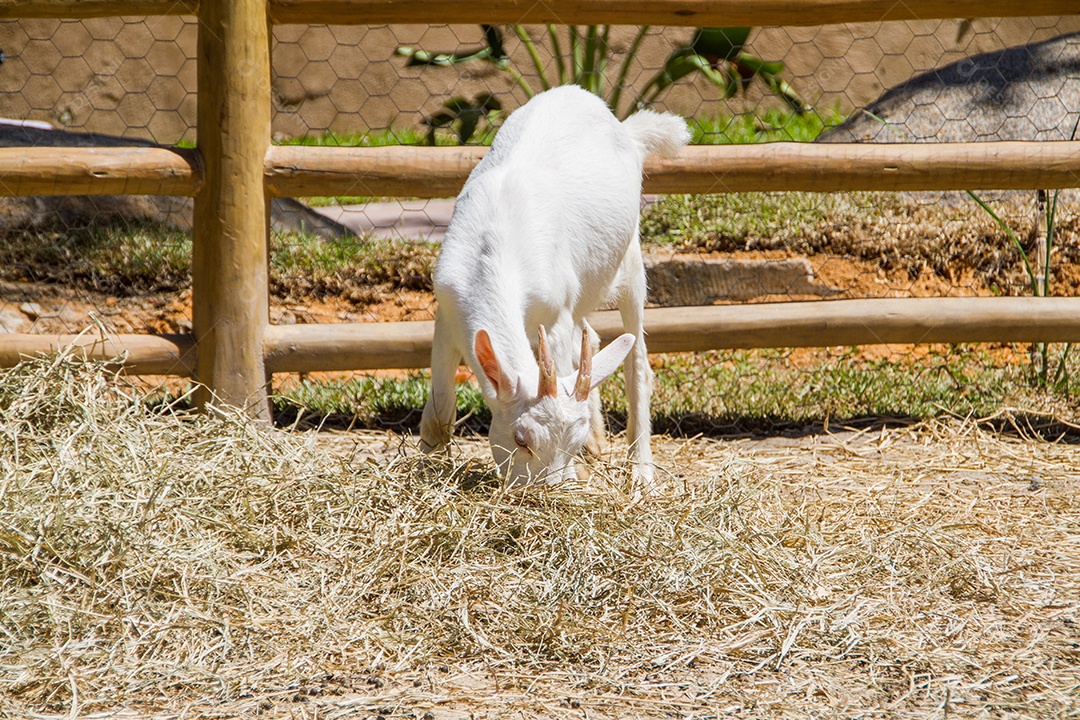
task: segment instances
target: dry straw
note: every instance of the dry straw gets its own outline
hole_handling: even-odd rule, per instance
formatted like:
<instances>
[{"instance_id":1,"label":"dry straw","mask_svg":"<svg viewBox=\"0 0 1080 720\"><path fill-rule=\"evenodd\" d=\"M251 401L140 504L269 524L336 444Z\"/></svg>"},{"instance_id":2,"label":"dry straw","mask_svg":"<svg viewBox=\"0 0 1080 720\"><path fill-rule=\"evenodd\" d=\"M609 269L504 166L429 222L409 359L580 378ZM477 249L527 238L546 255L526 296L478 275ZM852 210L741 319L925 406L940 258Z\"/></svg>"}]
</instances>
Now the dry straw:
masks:
<instances>
[{"instance_id":1,"label":"dry straw","mask_svg":"<svg viewBox=\"0 0 1080 720\"><path fill-rule=\"evenodd\" d=\"M634 500L618 467L601 465L587 485L511 493L500 490L483 453L467 442L456 461L427 462L370 434L350 441L252 427L226 410L200 418L148 406L134 389L102 366L65 357L31 361L0 376L0 712L11 717L605 717L1055 717L1080 715L1080 494L1074 447L997 435L961 421L779 441L659 440L660 463L669 473L657 497Z\"/></svg>"}]
</instances>

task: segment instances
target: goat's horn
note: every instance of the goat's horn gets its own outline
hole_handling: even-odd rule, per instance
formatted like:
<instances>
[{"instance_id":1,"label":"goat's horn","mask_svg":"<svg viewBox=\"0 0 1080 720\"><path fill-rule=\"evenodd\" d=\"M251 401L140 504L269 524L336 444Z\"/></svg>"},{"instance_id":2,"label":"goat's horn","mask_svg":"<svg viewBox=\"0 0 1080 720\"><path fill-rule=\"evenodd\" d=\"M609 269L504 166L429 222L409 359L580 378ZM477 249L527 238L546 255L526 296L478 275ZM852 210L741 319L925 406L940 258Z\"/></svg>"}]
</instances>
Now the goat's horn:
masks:
<instances>
[{"instance_id":1,"label":"goat's horn","mask_svg":"<svg viewBox=\"0 0 1080 720\"><path fill-rule=\"evenodd\" d=\"M539 376L538 397L556 397L558 386L554 360L547 342L545 328L541 324L538 329Z\"/></svg>"},{"instance_id":2,"label":"goat's horn","mask_svg":"<svg viewBox=\"0 0 1080 720\"><path fill-rule=\"evenodd\" d=\"M592 356L593 350L588 323L583 323L582 330L582 342L578 376L575 387L575 397L580 402L587 400L591 390L592 374Z\"/></svg>"}]
</instances>

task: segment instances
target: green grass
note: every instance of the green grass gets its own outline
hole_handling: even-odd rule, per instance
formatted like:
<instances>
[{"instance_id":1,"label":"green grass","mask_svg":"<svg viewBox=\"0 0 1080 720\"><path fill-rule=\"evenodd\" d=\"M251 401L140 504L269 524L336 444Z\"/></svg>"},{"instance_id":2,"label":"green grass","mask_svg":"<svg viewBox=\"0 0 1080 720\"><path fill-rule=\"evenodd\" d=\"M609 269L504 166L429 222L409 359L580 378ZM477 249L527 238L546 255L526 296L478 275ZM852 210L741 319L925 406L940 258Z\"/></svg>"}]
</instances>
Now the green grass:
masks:
<instances>
[{"instance_id":1,"label":"green grass","mask_svg":"<svg viewBox=\"0 0 1080 720\"><path fill-rule=\"evenodd\" d=\"M1049 399L1031 391L1028 367L1016 364L1002 364L980 349L961 345L944 354L937 354L914 361L867 360L860 358L853 347L840 357L819 358L808 364L790 362L788 353L778 350L714 352L692 356L673 356L657 373L653 409L658 430L680 434L693 434L718 430L743 432L807 426L865 418L899 417L921 419L947 415L989 417L1011 403L1036 408ZM605 390L605 400L616 416L626 413L621 386L615 384Z\"/></svg>"},{"instance_id":2,"label":"green grass","mask_svg":"<svg viewBox=\"0 0 1080 720\"><path fill-rule=\"evenodd\" d=\"M1034 417L1079 409L1075 400L1080 389L1074 366L1068 384L1055 394L1035 389L1028 363L1002 362L978 346L960 346L913 361L865 360L853 349L794 363L789 353L780 350L732 351L662 356L657 370L652 405L655 431L680 436L798 431L828 424L837 427L874 418L923 419L947 415L988 419L1007 408L1018 408ZM416 431L428 390L427 373L416 373L400 380L363 377L346 381L325 382L303 381L291 385L276 399L280 423L291 424L300 416L308 423ZM458 386L458 414L469 431L484 432L491 416L476 385ZM620 372L601 389L609 424L618 429L625 423L626 405L622 376Z\"/></svg>"},{"instance_id":3,"label":"green grass","mask_svg":"<svg viewBox=\"0 0 1080 720\"><path fill-rule=\"evenodd\" d=\"M664 195L642 213L640 228L643 245L687 252L781 251L795 255L839 257L866 262L885 271L904 270L912 280L928 269L954 284L968 271L984 286L1005 294L1025 293L1026 278L1022 278L1022 256L993 220L971 203L915 202L902 194L883 192L819 193L797 192L775 193L752 192L705 195ZM1018 196L999 203L1001 211L1023 228L1032 222L1026 199ZM1080 245L1066 242L1055 248L1057 267L1080 261ZM1080 226L1080 219L1071 214L1059 221L1064 233L1075 233Z\"/></svg>"},{"instance_id":4,"label":"green grass","mask_svg":"<svg viewBox=\"0 0 1080 720\"><path fill-rule=\"evenodd\" d=\"M330 131L308 135L280 139L274 144L290 146L345 147L373 147L426 145L426 133L411 127L396 128L349 132L340 132ZM456 145L450 138L437 137L437 145Z\"/></svg>"},{"instance_id":5,"label":"green grass","mask_svg":"<svg viewBox=\"0 0 1080 720\"><path fill-rule=\"evenodd\" d=\"M763 115L743 114L733 116L723 115L688 119L693 135L692 144L747 144L778 141L811 142L827 129L841 123L844 119L837 109L823 115L814 110L800 115L788 110L769 108Z\"/></svg>"},{"instance_id":6,"label":"green grass","mask_svg":"<svg viewBox=\"0 0 1080 720\"><path fill-rule=\"evenodd\" d=\"M271 252L271 290L277 296L302 301L306 298L333 295L342 295L358 300L372 301L382 292L400 289L426 291L431 290L431 278L437 253L435 246L424 243L399 241L372 237L366 238L352 237L331 241L308 235L291 233L275 236Z\"/></svg>"},{"instance_id":7,"label":"green grass","mask_svg":"<svg viewBox=\"0 0 1080 720\"><path fill-rule=\"evenodd\" d=\"M870 197L864 198L865 206L847 196L809 193L765 193L756 192L709 195L663 195L642 213L640 228L642 242L647 245L674 246L684 248L707 248L711 250L766 249L765 243L791 237L812 236L814 230L830 219L842 220L868 212Z\"/></svg>"},{"instance_id":8,"label":"green grass","mask_svg":"<svg viewBox=\"0 0 1080 720\"><path fill-rule=\"evenodd\" d=\"M414 373L402 379L392 379L362 376L346 380L314 381L307 379L292 384L274 397L277 423L287 425L296 424L346 426L366 428L392 428L411 430L418 428L422 409L427 399L429 384L427 373ZM485 430L492 417L476 384L460 386L458 394L458 419L465 419L464 426L475 431Z\"/></svg>"},{"instance_id":9,"label":"green grass","mask_svg":"<svg viewBox=\"0 0 1080 720\"><path fill-rule=\"evenodd\" d=\"M27 280L56 283L120 295L171 290L189 284L191 244L189 233L144 222L128 221L78 226L69 229L56 227L7 232L0 235L0 278L11 280Z\"/></svg>"},{"instance_id":10,"label":"green grass","mask_svg":"<svg viewBox=\"0 0 1080 720\"><path fill-rule=\"evenodd\" d=\"M188 232L140 222L110 222L97 225L90 223L68 229L24 230L6 233L0 238L0 279L56 283L123 296L152 292L176 291L190 286L191 236ZM358 292L371 296L392 289L430 290L436 249L430 244L373 238L351 237L333 241L302 233L277 233L272 240L270 260L271 291L275 296L295 299L332 294L354 295Z\"/></svg>"}]
</instances>

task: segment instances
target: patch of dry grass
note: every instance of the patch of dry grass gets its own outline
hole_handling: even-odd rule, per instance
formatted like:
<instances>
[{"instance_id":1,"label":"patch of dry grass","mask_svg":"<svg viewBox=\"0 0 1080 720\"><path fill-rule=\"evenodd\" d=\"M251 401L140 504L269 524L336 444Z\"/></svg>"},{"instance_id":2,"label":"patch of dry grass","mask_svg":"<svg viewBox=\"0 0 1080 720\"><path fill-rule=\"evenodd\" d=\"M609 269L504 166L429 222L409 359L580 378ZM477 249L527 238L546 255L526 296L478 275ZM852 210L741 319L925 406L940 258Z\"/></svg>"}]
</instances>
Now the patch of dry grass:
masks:
<instances>
[{"instance_id":1,"label":"patch of dry grass","mask_svg":"<svg viewBox=\"0 0 1080 720\"><path fill-rule=\"evenodd\" d=\"M251 428L225 410L207 418L149 411L134 390L99 366L66 358L34 361L0 374L0 708L8 716L327 717L585 717L988 717L1070 716L1080 713L1080 491L1073 447L990 434L974 423L950 422L760 442L656 439L665 481L658 496L636 500L627 495L619 466L601 463L589 484L511 493L499 489L480 443L462 441L455 461L423 462L405 440L386 435L321 436Z\"/></svg>"},{"instance_id":2,"label":"patch of dry grass","mask_svg":"<svg viewBox=\"0 0 1080 720\"><path fill-rule=\"evenodd\" d=\"M850 258L872 263L885 270L904 269L913 280L926 268L961 287L965 271L971 271L982 285L1004 295L1028 294L1031 288L1020 255L1001 227L972 201L955 193L742 193L723 195L666 195L642 213L641 233L645 243L669 245L682 252L787 251L797 256ZM1029 254L1034 252L1035 193L984 194L999 215L1013 228ZM1076 194L1069 192L1062 197L1057 216L1057 237L1054 250L1055 275L1080 260L1080 222ZM1070 277L1061 277L1050 294L1075 294Z\"/></svg>"}]
</instances>

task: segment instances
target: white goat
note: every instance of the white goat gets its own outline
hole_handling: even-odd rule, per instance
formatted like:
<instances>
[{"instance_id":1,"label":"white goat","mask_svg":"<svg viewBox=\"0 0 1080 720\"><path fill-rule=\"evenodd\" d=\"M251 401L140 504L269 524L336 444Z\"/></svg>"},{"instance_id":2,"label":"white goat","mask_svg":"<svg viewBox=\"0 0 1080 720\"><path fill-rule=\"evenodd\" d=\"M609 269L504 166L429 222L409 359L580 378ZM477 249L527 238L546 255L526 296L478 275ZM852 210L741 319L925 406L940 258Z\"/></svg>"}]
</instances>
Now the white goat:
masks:
<instances>
[{"instance_id":1,"label":"white goat","mask_svg":"<svg viewBox=\"0 0 1080 720\"><path fill-rule=\"evenodd\" d=\"M650 154L673 155L690 140L685 121L674 115L643 111L620 123L601 100L577 86L564 86L539 94L507 118L486 157L474 169L459 196L433 276L438 307L432 355L431 393L421 421L421 442L425 453L443 448L450 440L455 418L455 372L463 358L475 373L492 414L489 439L496 463L510 485L540 480L554 482L574 474L574 458L586 444L598 451L604 434L597 387L624 362L628 400L628 437L635 477L648 483L653 475L649 405L652 381L643 329L645 274L638 237L643 160ZM593 356L599 341L584 318L610 298L616 300L626 333Z\"/></svg>"}]
</instances>

